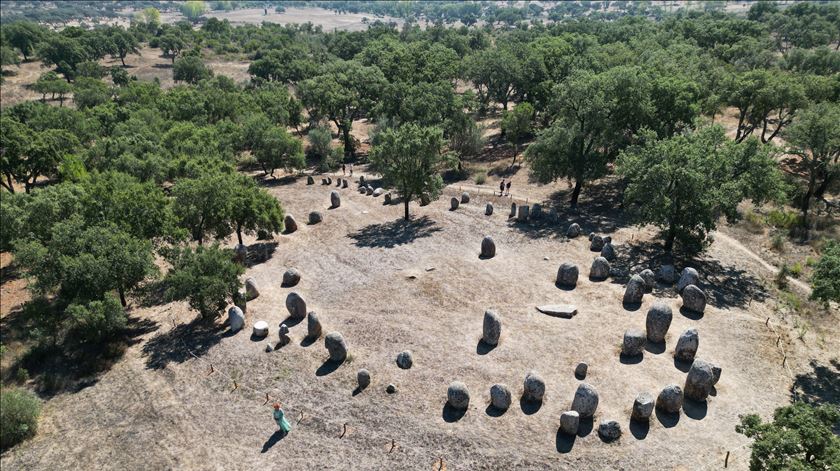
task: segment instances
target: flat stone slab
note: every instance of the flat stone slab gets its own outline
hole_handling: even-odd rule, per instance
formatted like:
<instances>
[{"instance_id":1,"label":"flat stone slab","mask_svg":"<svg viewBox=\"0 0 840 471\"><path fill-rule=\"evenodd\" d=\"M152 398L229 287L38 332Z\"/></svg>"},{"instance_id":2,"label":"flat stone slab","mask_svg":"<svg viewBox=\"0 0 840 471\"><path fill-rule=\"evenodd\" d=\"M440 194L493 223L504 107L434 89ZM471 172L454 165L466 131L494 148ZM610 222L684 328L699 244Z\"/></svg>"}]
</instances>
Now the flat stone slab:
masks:
<instances>
[{"instance_id":1,"label":"flat stone slab","mask_svg":"<svg viewBox=\"0 0 840 471\"><path fill-rule=\"evenodd\" d=\"M538 311L551 316L566 318L571 318L577 314L577 308L575 305L567 304L553 304L549 305L536 306L536 308Z\"/></svg>"}]
</instances>

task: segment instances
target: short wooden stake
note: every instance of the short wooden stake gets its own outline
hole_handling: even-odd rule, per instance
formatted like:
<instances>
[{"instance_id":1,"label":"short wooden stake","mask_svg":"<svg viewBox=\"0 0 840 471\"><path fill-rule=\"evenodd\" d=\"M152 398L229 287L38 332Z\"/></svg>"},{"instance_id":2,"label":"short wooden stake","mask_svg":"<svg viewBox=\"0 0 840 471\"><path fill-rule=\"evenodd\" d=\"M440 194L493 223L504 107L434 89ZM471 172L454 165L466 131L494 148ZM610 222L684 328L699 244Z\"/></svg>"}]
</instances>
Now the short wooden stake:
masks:
<instances>
[{"instance_id":1,"label":"short wooden stake","mask_svg":"<svg viewBox=\"0 0 840 471\"><path fill-rule=\"evenodd\" d=\"M442 457L439 457L439 466L438 471L442 471L444 466L444 461Z\"/></svg>"},{"instance_id":2,"label":"short wooden stake","mask_svg":"<svg viewBox=\"0 0 840 471\"><path fill-rule=\"evenodd\" d=\"M730 454L730 451L727 451L725 459L725 466L723 467L727 468L728 466L728 462Z\"/></svg>"},{"instance_id":3,"label":"short wooden stake","mask_svg":"<svg viewBox=\"0 0 840 471\"><path fill-rule=\"evenodd\" d=\"M347 430L347 423L344 423L343 427L343 431L339 438L343 438L346 434Z\"/></svg>"},{"instance_id":4,"label":"short wooden stake","mask_svg":"<svg viewBox=\"0 0 840 471\"><path fill-rule=\"evenodd\" d=\"M780 343L781 335L779 335L777 339L776 345L778 346Z\"/></svg>"},{"instance_id":5,"label":"short wooden stake","mask_svg":"<svg viewBox=\"0 0 840 471\"><path fill-rule=\"evenodd\" d=\"M210 369L207 375L209 376L210 374L214 373L214 369L212 364L210 364Z\"/></svg>"},{"instance_id":6,"label":"short wooden stake","mask_svg":"<svg viewBox=\"0 0 840 471\"><path fill-rule=\"evenodd\" d=\"M236 381L237 380L233 380L234 388L230 391L233 392L238 389L238 385Z\"/></svg>"},{"instance_id":7,"label":"short wooden stake","mask_svg":"<svg viewBox=\"0 0 840 471\"><path fill-rule=\"evenodd\" d=\"M301 410L299 418L297 421L297 425L298 423L299 425L302 420L304 416L303 412Z\"/></svg>"},{"instance_id":8,"label":"short wooden stake","mask_svg":"<svg viewBox=\"0 0 840 471\"><path fill-rule=\"evenodd\" d=\"M786 362L786 354L783 359L783 363L782 366L785 366Z\"/></svg>"},{"instance_id":9,"label":"short wooden stake","mask_svg":"<svg viewBox=\"0 0 840 471\"><path fill-rule=\"evenodd\" d=\"M392 453L396 446L396 443L394 439L392 439L391 443L391 447L389 451L389 454Z\"/></svg>"},{"instance_id":10,"label":"short wooden stake","mask_svg":"<svg viewBox=\"0 0 840 471\"><path fill-rule=\"evenodd\" d=\"M769 322L770 318L768 317L765 324L767 326L769 326Z\"/></svg>"},{"instance_id":11,"label":"short wooden stake","mask_svg":"<svg viewBox=\"0 0 840 471\"><path fill-rule=\"evenodd\" d=\"M263 405L266 405L269 401L269 395L267 392L265 395L265 401Z\"/></svg>"}]
</instances>

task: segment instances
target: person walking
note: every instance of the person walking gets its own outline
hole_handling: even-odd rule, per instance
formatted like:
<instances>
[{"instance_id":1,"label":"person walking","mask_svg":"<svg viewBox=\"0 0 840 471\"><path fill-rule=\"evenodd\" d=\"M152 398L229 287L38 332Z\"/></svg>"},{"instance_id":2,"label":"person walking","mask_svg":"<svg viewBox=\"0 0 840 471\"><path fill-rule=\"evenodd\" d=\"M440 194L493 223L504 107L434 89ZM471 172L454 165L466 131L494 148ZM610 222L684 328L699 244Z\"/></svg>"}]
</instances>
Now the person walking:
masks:
<instances>
[{"instance_id":1,"label":"person walking","mask_svg":"<svg viewBox=\"0 0 840 471\"><path fill-rule=\"evenodd\" d=\"M510 190L511 188L511 181L508 181L506 185L507 193L508 196L511 196Z\"/></svg>"},{"instance_id":2,"label":"person walking","mask_svg":"<svg viewBox=\"0 0 840 471\"><path fill-rule=\"evenodd\" d=\"M286 420L284 412L281 407L280 403L274 403L273 406L274 410L273 415L274 420L282 431L284 436L290 432L291 428L290 423Z\"/></svg>"},{"instance_id":3,"label":"person walking","mask_svg":"<svg viewBox=\"0 0 840 471\"><path fill-rule=\"evenodd\" d=\"M503 196L505 188L505 181L503 178L502 181L500 183L500 196Z\"/></svg>"}]
</instances>

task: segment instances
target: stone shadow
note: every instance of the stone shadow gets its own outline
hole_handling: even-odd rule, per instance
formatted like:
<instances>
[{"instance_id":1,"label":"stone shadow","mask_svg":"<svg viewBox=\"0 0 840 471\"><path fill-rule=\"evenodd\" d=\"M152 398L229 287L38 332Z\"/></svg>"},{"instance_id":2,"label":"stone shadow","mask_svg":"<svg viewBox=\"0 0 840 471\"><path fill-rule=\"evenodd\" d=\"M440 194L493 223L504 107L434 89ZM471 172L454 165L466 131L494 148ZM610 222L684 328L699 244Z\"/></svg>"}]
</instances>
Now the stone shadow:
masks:
<instances>
[{"instance_id":1,"label":"stone shadow","mask_svg":"<svg viewBox=\"0 0 840 471\"><path fill-rule=\"evenodd\" d=\"M477 344L476 349L476 353L479 355L485 355L489 353L495 349L498 345L491 345L487 343L482 339L480 339Z\"/></svg>"},{"instance_id":2,"label":"stone shadow","mask_svg":"<svg viewBox=\"0 0 840 471\"><path fill-rule=\"evenodd\" d=\"M631 355L626 355L622 353L619 356L620 363L627 365L632 365L641 363L643 359L643 354Z\"/></svg>"},{"instance_id":3,"label":"stone shadow","mask_svg":"<svg viewBox=\"0 0 840 471\"><path fill-rule=\"evenodd\" d=\"M453 407L447 402L444 406L442 412L442 417L445 422L450 423L456 422L463 418L467 411L467 409L457 409Z\"/></svg>"},{"instance_id":4,"label":"stone shadow","mask_svg":"<svg viewBox=\"0 0 840 471\"><path fill-rule=\"evenodd\" d=\"M390 222L378 224L371 224L348 236L355 241L356 247L376 247L389 248L410 243L419 238L429 237L442 230L434 221L427 216L419 217L407 221L401 218Z\"/></svg>"},{"instance_id":5,"label":"stone shadow","mask_svg":"<svg viewBox=\"0 0 840 471\"><path fill-rule=\"evenodd\" d=\"M649 432L650 426L649 421L642 422L630 419L628 428L635 439L640 440L644 440L647 436Z\"/></svg>"},{"instance_id":6,"label":"stone shadow","mask_svg":"<svg viewBox=\"0 0 840 471\"><path fill-rule=\"evenodd\" d=\"M692 419L697 420L702 420L706 417L708 410L708 405L707 401L697 401L692 399L686 398L683 404L683 410L686 416Z\"/></svg>"},{"instance_id":7,"label":"stone shadow","mask_svg":"<svg viewBox=\"0 0 840 471\"><path fill-rule=\"evenodd\" d=\"M508 410L506 409L499 409L491 404L490 403L485 410L486 415L490 416L491 417L499 417L503 415Z\"/></svg>"},{"instance_id":8,"label":"stone shadow","mask_svg":"<svg viewBox=\"0 0 840 471\"><path fill-rule=\"evenodd\" d=\"M543 404L543 401L537 401L527 400L523 395L520 399L520 407L522 411L526 415L532 415L538 412L541 408Z\"/></svg>"},{"instance_id":9,"label":"stone shadow","mask_svg":"<svg viewBox=\"0 0 840 471\"><path fill-rule=\"evenodd\" d=\"M263 186L271 188L271 187L284 186L294 184L298 179L298 177L294 175L287 175L279 178L268 175L262 175L257 178L257 182Z\"/></svg>"},{"instance_id":10,"label":"stone shadow","mask_svg":"<svg viewBox=\"0 0 840 471\"><path fill-rule=\"evenodd\" d=\"M325 376L337 370L344 362L342 361L336 361L328 359L316 370L316 376L320 377Z\"/></svg>"},{"instance_id":11,"label":"stone shadow","mask_svg":"<svg viewBox=\"0 0 840 471\"><path fill-rule=\"evenodd\" d=\"M594 427L594 417L589 417L587 418L580 418L577 436L581 438L588 436L593 431Z\"/></svg>"},{"instance_id":12,"label":"stone shadow","mask_svg":"<svg viewBox=\"0 0 840 471\"><path fill-rule=\"evenodd\" d=\"M259 242L249 246L245 262L245 265L250 268L267 261L271 259L279 243L271 241L273 242Z\"/></svg>"},{"instance_id":13,"label":"stone shadow","mask_svg":"<svg viewBox=\"0 0 840 471\"><path fill-rule=\"evenodd\" d=\"M235 335L227 329L226 324L221 324L206 320L199 316L186 324L180 324L168 331L152 338L142 347L142 354L146 357L146 368L158 370L164 368L170 363L182 363L192 358L191 351L194 356L200 357L206 353L223 338Z\"/></svg>"},{"instance_id":14,"label":"stone shadow","mask_svg":"<svg viewBox=\"0 0 840 471\"><path fill-rule=\"evenodd\" d=\"M556 433L555 443L556 448L559 453L565 454L570 452L574 446L577 436L575 435L570 435L563 432L559 427Z\"/></svg>"},{"instance_id":15,"label":"stone shadow","mask_svg":"<svg viewBox=\"0 0 840 471\"><path fill-rule=\"evenodd\" d=\"M648 352L654 354L659 354L663 353L666 349L666 342L652 342L648 340L646 341L645 350Z\"/></svg>"},{"instance_id":16,"label":"stone shadow","mask_svg":"<svg viewBox=\"0 0 840 471\"><path fill-rule=\"evenodd\" d=\"M655 408L655 414L659 422L666 428L671 428L677 425L680 419L680 413L667 413L658 408Z\"/></svg>"},{"instance_id":17,"label":"stone shadow","mask_svg":"<svg viewBox=\"0 0 840 471\"><path fill-rule=\"evenodd\" d=\"M684 373L687 373L692 365L693 361L684 360L678 359L675 357L673 361L675 368Z\"/></svg>"},{"instance_id":18,"label":"stone shadow","mask_svg":"<svg viewBox=\"0 0 840 471\"><path fill-rule=\"evenodd\" d=\"M685 317L691 320L699 320L704 317L704 313L691 310L683 306L681 306L679 310L680 314Z\"/></svg>"}]
</instances>

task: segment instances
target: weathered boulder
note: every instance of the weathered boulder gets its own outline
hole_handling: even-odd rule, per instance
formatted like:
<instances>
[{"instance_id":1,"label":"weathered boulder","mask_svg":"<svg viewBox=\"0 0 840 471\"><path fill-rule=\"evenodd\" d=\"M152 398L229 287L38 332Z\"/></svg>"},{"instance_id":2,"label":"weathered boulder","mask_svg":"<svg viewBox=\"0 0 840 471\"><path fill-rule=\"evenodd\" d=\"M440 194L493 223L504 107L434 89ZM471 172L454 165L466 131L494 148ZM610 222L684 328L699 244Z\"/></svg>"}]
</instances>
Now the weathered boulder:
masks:
<instances>
[{"instance_id":1,"label":"weathered boulder","mask_svg":"<svg viewBox=\"0 0 840 471\"><path fill-rule=\"evenodd\" d=\"M686 286L691 285L699 286L700 284L699 274L695 269L690 267L686 267L682 271L678 282L676 288L678 292L682 292Z\"/></svg>"},{"instance_id":2,"label":"weathered boulder","mask_svg":"<svg viewBox=\"0 0 840 471\"><path fill-rule=\"evenodd\" d=\"M322 222L323 218L323 215L319 212L317 211L313 211L309 213L309 224L311 225L316 224Z\"/></svg>"},{"instance_id":3,"label":"weathered boulder","mask_svg":"<svg viewBox=\"0 0 840 471\"><path fill-rule=\"evenodd\" d=\"M578 433L580 418L580 414L576 411L566 411L561 414L560 421L560 428L562 432L568 435L575 435Z\"/></svg>"},{"instance_id":4,"label":"weathered boulder","mask_svg":"<svg viewBox=\"0 0 840 471\"><path fill-rule=\"evenodd\" d=\"M284 272L282 280L282 287L289 287L297 285L301 278L301 274L298 270L293 268L289 268Z\"/></svg>"},{"instance_id":5,"label":"weathered boulder","mask_svg":"<svg viewBox=\"0 0 840 471\"><path fill-rule=\"evenodd\" d=\"M332 183L332 179L331 177L327 177L326 182L327 185L331 185Z\"/></svg>"},{"instance_id":6,"label":"weathered boulder","mask_svg":"<svg viewBox=\"0 0 840 471\"><path fill-rule=\"evenodd\" d=\"M447 392L447 401L450 406L456 409L465 409L469 406L470 396L467 388L465 384L458 381L454 381L449 386Z\"/></svg>"},{"instance_id":7,"label":"weathered boulder","mask_svg":"<svg viewBox=\"0 0 840 471\"><path fill-rule=\"evenodd\" d=\"M646 342L646 338L645 334L642 330L634 328L625 330L622 347L622 355L633 357L639 355L641 355Z\"/></svg>"},{"instance_id":8,"label":"weathered boulder","mask_svg":"<svg viewBox=\"0 0 840 471\"><path fill-rule=\"evenodd\" d=\"M566 232L566 236L569 238L575 238L579 236L581 232L580 224L576 223L572 223L568 228Z\"/></svg>"},{"instance_id":9,"label":"weathered boulder","mask_svg":"<svg viewBox=\"0 0 840 471\"><path fill-rule=\"evenodd\" d=\"M523 222L527 221L529 217L530 209L531 208L527 205L520 205L518 209L517 218L518 221Z\"/></svg>"},{"instance_id":10,"label":"weathered boulder","mask_svg":"<svg viewBox=\"0 0 840 471\"><path fill-rule=\"evenodd\" d=\"M511 204L511 211L509 217L512 218L516 216L517 214L517 206L515 202Z\"/></svg>"},{"instance_id":11,"label":"weathered boulder","mask_svg":"<svg viewBox=\"0 0 840 471\"><path fill-rule=\"evenodd\" d=\"M255 279L250 277L245 280L244 286L245 284L246 299L251 300L257 298L260 294Z\"/></svg>"},{"instance_id":12,"label":"weathered boulder","mask_svg":"<svg viewBox=\"0 0 840 471\"><path fill-rule=\"evenodd\" d=\"M287 214L284 219L284 225L286 233L291 233L295 232L298 228L297 222L291 214Z\"/></svg>"},{"instance_id":13,"label":"weathered boulder","mask_svg":"<svg viewBox=\"0 0 840 471\"><path fill-rule=\"evenodd\" d=\"M645 292L645 281L638 275L633 275L626 286L623 301L624 304L632 305L641 304L643 296Z\"/></svg>"},{"instance_id":14,"label":"weathered boulder","mask_svg":"<svg viewBox=\"0 0 840 471\"><path fill-rule=\"evenodd\" d=\"M713 376L714 376L713 381L713 385L715 385L719 382L722 371L722 368L717 366L713 366L712 368Z\"/></svg>"},{"instance_id":15,"label":"weathered boulder","mask_svg":"<svg viewBox=\"0 0 840 471\"><path fill-rule=\"evenodd\" d=\"M383 194L384 193L384 189L380 187L379 187L374 190L373 195L375 197L377 197Z\"/></svg>"},{"instance_id":16,"label":"weathered boulder","mask_svg":"<svg viewBox=\"0 0 840 471\"><path fill-rule=\"evenodd\" d=\"M672 414L675 413L679 413L683 403L683 391L678 385L672 384L664 388L657 397L655 407L663 412Z\"/></svg>"},{"instance_id":17,"label":"weathered boulder","mask_svg":"<svg viewBox=\"0 0 840 471\"><path fill-rule=\"evenodd\" d=\"M369 371L365 369L359 369L357 373L357 381L359 390L364 390L370 385L371 381L371 376Z\"/></svg>"},{"instance_id":18,"label":"weathered boulder","mask_svg":"<svg viewBox=\"0 0 840 471\"><path fill-rule=\"evenodd\" d=\"M539 402L543 400L546 388L545 382L539 374L535 371L529 371L526 375L524 382L523 398L528 401L535 401Z\"/></svg>"},{"instance_id":19,"label":"weathered boulder","mask_svg":"<svg viewBox=\"0 0 840 471\"><path fill-rule=\"evenodd\" d=\"M345 178L343 181L342 179L342 188L348 188L348 182Z\"/></svg>"},{"instance_id":20,"label":"weathered boulder","mask_svg":"<svg viewBox=\"0 0 840 471\"><path fill-rule=\"evenodd\" d=\"M645 422L649 421L655 406L655 399L653 395L649 393L641 393L635 398L630 419L640 422Z\"/></svg>"},{"instance_id":21,"label":"weathered boulder","mask_svg":"<svg viewBox=\"0 0 840 471\"><path fill-rule=\"evenodd\" d=\"M398 354L396 358L396 363L400 369L410 369L413 364L413 357L410 351L403 351Z\"/></svg>"},{"instance_id":22,"label":"weathered boulder","mask_svg":"<svg viewBox=\"0 0 840 471\"><path fill-rule=\"evenodd\" d=\"M247 259L248 248L243 244L237 244L234 249L234 260L239 263L244 264Z\"/></svg>"},{"instance_id":23,"label":"weathered boulder","mask_svg":"<svg viewBox=\"0 0 840 471\"><path fill-rule=\"evenodd\" d=\"M532 207L531 213L531 217L532 219L537 220L541 218L542 216L542 205L538 203L535 203Z\"/></svg>"},{"instance_id":24,"label":"weathered boulder","mask_svg":"<svg viewBox=\"0 0 840 471\"><path fill-rule=\"evenodd\" d=\"M493 310L486 310L484 314L483 323L482 341L487 344L495 347L499 342L501 330L501 319L497 312Z\"/></svg>"},{"instance_id":25,"label":"weathered boulder","mask_svg":"<svg viewBox=\"0 0 840 471\"><path fill-rule=\"evenodd\" d=\"M458 199L454 197L450 199L450 210L452 210L453 211L458 209L459 205L460 204Z\"/></svg>"},{"instance_id":26,"label":"weathered boulder","mask_svg":"<svg viewBox=\"0 0 840 471\"><path fill-rule=\"evenodd\" d=\"M340 207L341 203L340 195L337 191L333 190L330 194L331 207L336 208Z\"/></svg>"},{"instance_id":27,"label":"weathered boulder","mask_svg":"<svg viewBox=\"0 0 840 471\"><path fill-rule=\"evenodd\" d=\"M393 394L397 392L397 389L395 385L391 383L386 387L386 392L389 394Z\"/></svg>"},{"instance_id":28,"label":"weathered boulder","mask_svg":"<svg viewBox=\"0 0 840 471\"><path fill-rule=\"evenodd\" d=\"M287 295L287 297L285 301L285 305L290 314L293 319L303 319L307 314L306 307L306 303L302 297L296 292L292 292Z\"/></svg>"},{"instance_id":29,"label":"weathered boulder","mask_svg":"<svg viewBox=\"0 0 840 471\"><path fill-rule=\"evenodd\" d=\"M705 361L699 359L695 359L690 368L686 377L684 388L684 397L698 401L704 401L709 395L715 383L715 378L713 370L713 365Z\"/></svg>"},{"instance_id":30,"label":"weathered boulder","mask_svg":"<svg viewBox=\"0 0 840 471\"><path fill-rule=\"evenodd\" d=\"M481 246L480 258L491 258L495 256L496 251L496 247L493 239L489 236L485 236L482 241Z\"/></svg>"},{"instance_id":31,"label":"weathered boulder","mask_svg":"<svg viewBox=\"0 0 840 471\"><path fill-rule=\"evenodd\" d=\"M610 261L614 260L616 257L615 249L611 243L605 243L600 252L601 256L602 257Z\"/></svg>"},{"instance_id":32,"label":"weathered boulder","mask_svg":"<svg viewBox=\"0 0 840 471\"><path fill-rule=\"evenodd\" d=\"M341 178L337 178L336 181L336 186L339 187L341 186L342 179Z\"/></svg>"},{"instance_id":33,"label":"weathered boulder","mask_svg":"<svg viewBox=\"0 0 840 471\"><path fill-rule=\"evenodd\" d=\"M469 203L470 201L470 196L468 192L462 192L460 202L463 204Z\"/></svg>"},{"instance_id":34,"label":"weathered boulder","mask_svg":"<svg viewBox=\"0 0 840 471\"><path fill-rule=\"evenodd\" d=\"M557 285L567 287L575 287L578 277L579 271L577 266L567 262L560 265L557 273L556 282Z\"/></svg>"},{"instance_id":35,"label":"weathered boulder","mask_svg":"<svg viewBox=\"0 0 840 471\"><path fill-rule=\"evenodd\" d=\"M230 326L230 330L233 332L237 332L243 328L245 323L245 319L243 311L237 306L232 306L228 311L228 322Z\"/></svg>"},{"instance_id":36,"label":"weathered boulder","mask_svg":"<svg viewBox=\"0 0 840 471\"><path fill-rule=\"evenodd\" d=\"M646 319L646 323L647 339L654 343L659 343L664 342L666 335L672 321L673 316L671 308L663 302L657 300L648 311Z\"/></svg>"},{"instance_id":37,"label":"weathered boulder","mask_svg":"<svg viewBox=\"0 0 840 471\"><path fill-rule=\"evenodd\" d=\"M675 359L682 361L693 361L699 346L699 334L697 330L692 327L681 334L678 340L675 350Z\"/></svg>"},{"instance_id":38,"label":"weathered boulder","mask_svg":"<svg viewBox=\"0 0 840 471\"><path fill-rule=\"evenodd\" d=\"M596 389L591 385L587 383L581 383L578 387L576 391L572 402L571 409L579 413L581 418L590 418L595 414L599 401L599 396Z\"/></svg>"},{"instance_id":39,"label":"weathered boulder","mask_svg":"<svg viewBox=\"0 0 840 471\"><path fill-rule=\"evenodd\" d=\"M329 360L337 362L343 362L347 356L347 345L342 335L336 331L325 335L325 346L329 353Z\"/></svg>"},{"instance_id":40,"label":"weathered boulder","mask_svg":"<svg viewBox=\"0 0 840 471\"><path fill-rule=\"evenodd\" d=\"M315 311L310 311L307 315L307 338L312 339L316 339L320 337L322 333L322 325Z\"/></svg>"},{"instance_id":41,"label":"weathered boulder","mask_svg":"<svg viewBox=\"0 0 840 471\"><path fill-rule=\"evenodd\" d=\"M654 272L650 269L645 269L640 272L639 275L644 280L645 284L646 291L649 292L655 287L655 276Z\"/></svg>"},{"instance_id":42,"label":"weathered boulder","mask_svg":"<svg viewBox=\"0 0 840 471\"><path fill-rule=\"evenodd\" d=\"M493 206L491 203L487 203L486 206L485 211L485 215L489 216L493 214L494 207Z\"/></svg>"},{"instance_id":43,"label":"weathered boulder","mask_svg":"<svg viewBox=\"0 0 840 471\"><path fill-rule=\"evenodd\" d=\"M670 264L666 264L659 267L656 277L656 279L666 284L670 285L674 283L676 279L676 270L674 266Z\"/></svg>"},{"instance_id":44,"label":"weathered boulder","mask_svg":"<svg viewBox=\"0 0 840 471\"><path fill-rule=\"evenodd\" d=\"M365 191L366 189L366 195L368 196L372 196L374 192L374 188L372 186L368 185L367 184Z\"/></svg>"},{"instance_id":45,"label":"weathered boulder","mask_svg":"<svg viewBox=\"0 0 840 471\"><path fill-rule=\"evenodd\" d=\"M508 409L512 400L512 396L509 388L503 384L496 384L491 387L490 391L491 405L497 409L502 410Z\"/></svg>"},{"instance_id":46,"label":"weathered boulder","mask_svg":"<svg viewBox=\"0 0 840 471\"><path fill-rule=\"evenodd\" d=\"M604 239L599 235L591 235L590 242L590 250L593 251L599 252L603 249L604 245Z\"/></svg>"},{"instance_id":47,"label":"weathered boulder","mask_svg":"<svg viewBox=\"0 0 840 471\"><path fill-rule=\"evenodd\" d=\"M263 321L258 321L253 325L252 332L255 337L262 338L267 336L269 327L267 322Z\"/></svg>"},{"instance_id":48,"label":"weathered boulder","mask_svg":"<svg viewBox=\"0 0 840 471\"><path fill-rule=\"evenodd\" d=\"M700 313L704 312L706 304L706 294L699 288L696 285L690 284L683 289L681 293L683 307L693 312Z\"/></svg>"},{"instance_id":49,"label":"weathered boulder","mask_svg":"<svg viewBox=\"0 0 840 471\"><path fill-rule=\"evenodd\" d=\"M606 258L598 256L594 259L591 266L589 275L590 279L595 280L604 280L608 278L610 273L611 268L609 263Z\"/></svg>"},{"instance_id":50,"label":"weathered boulder","mask_svg":"<svg viewBox=\"0 0 840 471\"><path fill-rule=\"evenodd\" d=\"M279 335L278 347L285 346L291 342L289 335L289 327L285 324L281 324L279 328L278 337Z\"/></svg>"},{"instance_id":51,"label":"weathered boulder","mask_svg":"<svg viewBox=\"0 0 840 471\"><path fill-rule=\"evenodd\" d=\"M308 176L307 177L307 185L313 185L314 183L314 178L310 175Z\"/></svg>"},{"instance_id":52,"label":"weathered boulder","mask_svg":"<svg viewBox=\"0 0 840 471\"><path fill-rule=\"evenodd\" d=\"M609 442L616 440L621 437L621 428L619 423L616 421L601 420L598 431L599 435L604 441Z\"/></svg>"}]
</instances>

